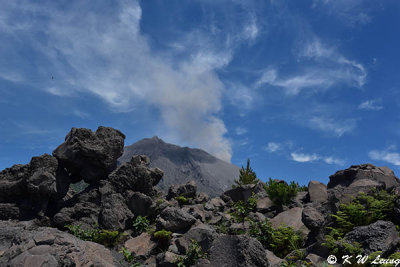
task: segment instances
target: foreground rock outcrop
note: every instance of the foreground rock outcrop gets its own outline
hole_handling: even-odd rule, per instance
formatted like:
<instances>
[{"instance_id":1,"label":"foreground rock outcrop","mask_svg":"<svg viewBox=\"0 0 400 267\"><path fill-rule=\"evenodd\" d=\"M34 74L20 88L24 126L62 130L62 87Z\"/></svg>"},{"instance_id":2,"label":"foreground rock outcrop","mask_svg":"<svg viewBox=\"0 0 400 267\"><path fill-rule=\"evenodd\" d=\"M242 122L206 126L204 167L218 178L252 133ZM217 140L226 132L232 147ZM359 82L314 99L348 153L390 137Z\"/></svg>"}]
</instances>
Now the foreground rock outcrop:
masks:
<instances>
[{"instance_id":1,"label":"foreground rock outcrop","mask_svg":"<svg viewBox=\"0 0 400 267\"><path fill-rule=\"evenodd\" d=\"M352 166L331 176L328 186L313 180L303 191L298 188L286 203L275 203L265 189L266 184L260 182L228 189L218 197L208 197L194 181L170 186L166 195L156 187L162 181L163 171L152 167L149 157L137 154L117 167L117 159L122 155L125 136L117 130L101 126L95 133L87 129L72 129L63 143L50 155L35 156L27 165L15 165L0 172L0 266L131 266L247 266L279 266L283 264L320 266L334 250L341 253L349 250L369 254L379 251L384 258L400 251L400 239L396 226L400 212L400 181L390 169L367 164ZM275 194L284 194L288 187L287 182L275 180L281 189ZM84 182L87 186L82 190L74 190L74 184ZM339 232L332 233L333 228Z\"/></svg>"}]
</instances>

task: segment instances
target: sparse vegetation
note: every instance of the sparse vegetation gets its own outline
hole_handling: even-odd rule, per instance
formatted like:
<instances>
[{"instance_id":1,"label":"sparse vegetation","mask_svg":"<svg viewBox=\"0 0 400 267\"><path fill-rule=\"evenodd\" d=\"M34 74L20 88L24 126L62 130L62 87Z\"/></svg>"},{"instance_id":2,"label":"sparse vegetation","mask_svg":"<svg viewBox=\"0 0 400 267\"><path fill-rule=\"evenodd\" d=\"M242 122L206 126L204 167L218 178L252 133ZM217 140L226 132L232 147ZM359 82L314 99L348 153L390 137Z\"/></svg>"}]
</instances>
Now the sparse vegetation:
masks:
<instances>
[{"instance_id":1,"label":"sparse vegetation","mask_svg":"<svg viewBox=\"0 0 400 267\"><path fill-rule=\"evenodd\" d=\"M284 182L275 181L270 178L269 179L269 180L265 186L265 189L270 199L273 201L275 205L280 206L288 204L296 195L299 190L299 185L293 181L288 184Z\"/></svg>"},{"instance_id":2,"label":"sparse vegetation","mask_svg":"<svg viewBox=\"0 0 400 267\"><path fill-rule=\"evenodd\" d=\"M284 258L288 254L294 250L298 249L302 247L304 242L304 239L300 233L295 231L292 227L282 225L275 229L272 226L270 222L267 220L261 223L259 222L254 222L251 224L250 235L258 239L262 243L265 248L270 250L279 257Z\"/></svg>"},{"instance_id":3,"label":"sparse vegetation","mask_svg":"<svg viewBox=\"0 0 400 267\"><path fill-rule=\"evenodd\" d=\"M130 264L129 267L137 267L141 265L139 262L136 262L136 258L134 257L130 251L128 251L124 246L121 251L119 252L123 254L125 261L129 263ZM122 264L122 260L120 263Z\"/></svg>"},{"instance_id":4,"label":"sparse vegetation","mask_svg":"<svg viewBox=\"0 0 400 267\"><path fill-rule=\"evenodd\" d=\"M189 204L189 203L191 199L192 198L187 198L183 196L179 196L175 198L178 202L180 206L186 205Z\"/></svg>"},{"instance_id":5,"label":"sparse vegetation","mask_svg":"<svg viewBox=\"0 0 400 267\"><path fill-rule=\"evenodd\" d=\"M234 187L248 184L256 184L259 180L256 175L256 174L252 169L250 166L250 159L248 159L246 168L245 168L242 166L240 170L239 180L234 179L236 185L234 185Z\"/></svg>"},{"instance_id":6,"label":"sparse vegetation","mask_svg":"<svg viewBox=\"0 0 400 267\"><path fill-rule=\"evenodd\" d=\"M191 244L190 244L186 255L178 258L177 262L176 262L178 267L186 267L191 266L197 263L198 260L206 257L206 253L203 252L201 247L196 240L191 240Z\"/></svg>"},{"instance_id":7,"label":"sparse vegetation","mask_svg":"<svg viewBox=\"0 0 400 267\"><path fill-rule=\"evenodd\" d=\"M337 213L330 216L334 219L334 225L327 229L331 231L325 237L325 241L323 245L336 255L345 255L343 254L355 255L361 251L359 244L350 244L344 241L343 240L344 235L354 229L354 227L368 225L377 221L378 220L386 220L391 218L387 217L391 214L394 206L395 195L391 195L384 190L379 191L375 190L369 194L361 193L351 202L347 204L341 204Z\"/></svg>"},{"instance_id":8,"label":"sparse vegetation","mask_svg":"<svg viewBox=\"0 0 400 267\"><path fill-rule=\"evenodd\" d=\"M117 231L112 231L101 229L97 228L99 227L85 229L80 226L82 225L68 225L64 226L69 230L70 233L79 238L86 241L90 241L98 243L108 247L112 247L116 245L119 241L122 234L123 233L121 233Z\"/></svg>"},{"instance_id":9,"label":"sparse vegetation","mask_svg":"<svg viewBox=\"0 0 400 267\"><path fill-rule=\"evenodd\" d=\"M163 230L158 231L153 234L153 239L157 241L160 247L165 248L167 247L169 243L172 238L172 232L168 231L163 229Z\"/></svg>"},{"instance_id":10,"label":"sparse vegetation","mask_svg":"<svg viewBox=\"0 0 400 267\"><path fill-rule=\"evenodd\" d=\"M245 218L247 217L249 213L255 211L256 206L257 204L257 200L255 196L254 197L254 193L248 200L247 202L242 201L238 201L233 204L232 210L231 214L236 222L244 222Z\"/></svg>"},{"instance_id":11,"label":"sparse vegetation","mask_svg":"<svg viewBox=\"0 0 400 267\"><path fill-rule=\"evenodd\" d=\"M137 216L133 222L132 227L133 225L134 234L136 235L140 235L140 234L149 230L150 223L149 219L145 216Z\"/></svg>"}]
</instances>

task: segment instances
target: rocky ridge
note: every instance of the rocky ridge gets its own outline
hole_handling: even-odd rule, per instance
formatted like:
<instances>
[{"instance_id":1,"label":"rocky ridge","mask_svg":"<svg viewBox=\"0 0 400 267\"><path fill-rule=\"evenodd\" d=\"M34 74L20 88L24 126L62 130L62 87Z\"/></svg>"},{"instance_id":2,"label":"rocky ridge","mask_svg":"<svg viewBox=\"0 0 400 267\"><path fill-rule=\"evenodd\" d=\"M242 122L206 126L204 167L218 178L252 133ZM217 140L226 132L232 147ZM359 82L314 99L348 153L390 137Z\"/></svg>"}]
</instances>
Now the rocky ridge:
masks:
<instances>
[{"instance_id":1,"label":"rocky ridge","mask_svg":"<svg viewBox=\"0 0 400 267\"><path fill-rule=\"evenodd\" d=\"M50 155L35 156L27 165L15 165L0 172L0 266L279 266L283 263L293 266L305 264L316 266L324 264L334 244L338 256L350 246L359 249L360 253L369 254L379 251L383 258L400 251L400 238L396 227L400 222L400 181L390 169L369 164L356 165L333 174L327 186L317 181L311 181L305 191L298 191L290 201L281 206L275 205L266 192L264 183L240 186L227 190L218 197L210 197L203 192L198 192L197 184L193 181L170 187L166 195L155 187L162 180L163 170L150 167L150 158L139 154L117 167L117 159L122 155L125 136L117 130L106 127L99 127L96 132L86 129L73 128L61 145ZM373 218L366 224L337 226L338 220L333 216L344 212L347 204L362 205L370 201L378 192L391 200L390 205L381 206L384 212L365 213L364 217ZM332 226L347 230L327 246L327 237ZM273 236L286 234L300 245L295 248L281 242ZM75 193L71 184L84 181L90 185L81 192ZM284 181L274 181L282 187L288 186ZM365 193L358 201L359 192Z\"/></svg>"}]
</instances>

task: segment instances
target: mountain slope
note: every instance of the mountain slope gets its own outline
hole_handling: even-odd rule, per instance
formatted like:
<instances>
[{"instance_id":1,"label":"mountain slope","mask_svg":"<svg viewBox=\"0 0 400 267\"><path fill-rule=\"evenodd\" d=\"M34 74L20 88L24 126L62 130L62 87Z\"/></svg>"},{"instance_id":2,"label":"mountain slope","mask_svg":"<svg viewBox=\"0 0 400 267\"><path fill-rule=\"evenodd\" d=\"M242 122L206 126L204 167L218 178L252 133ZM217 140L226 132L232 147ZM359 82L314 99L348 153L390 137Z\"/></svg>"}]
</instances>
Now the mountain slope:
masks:
<instances>
[{"instance_id":1,"label":"mountain slope","mask_svg":"<svg viewBox=\"0 0 400 267\"><path fill-rule=\"evenodd\" d=\"M191 180L195 180L197 184L199 192L205 192L211 196L219 195L223 192L231 187L233 180L239 176L239 168L235 165L222 161L202 150L179 146L167 143L157 137L143 139L129 146L125 146L123 155L119 159L120 164L129 161L135 155L143 154L149 156L151 161L150 167L158 167L164 171L164 177L158 185L163 191L167 191L170 185L177 184L181 184Z\"/></svg>"}]
</instances>

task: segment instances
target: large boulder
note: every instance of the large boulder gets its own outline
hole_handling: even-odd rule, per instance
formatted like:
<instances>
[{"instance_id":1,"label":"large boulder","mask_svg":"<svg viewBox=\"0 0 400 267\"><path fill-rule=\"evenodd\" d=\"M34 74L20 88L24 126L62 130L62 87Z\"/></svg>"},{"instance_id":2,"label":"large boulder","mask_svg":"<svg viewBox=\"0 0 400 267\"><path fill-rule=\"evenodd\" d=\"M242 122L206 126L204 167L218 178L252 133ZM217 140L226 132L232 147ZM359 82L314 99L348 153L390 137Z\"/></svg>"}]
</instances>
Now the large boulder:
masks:
<instances>
[{"instance_id":1,"label":"large boulder","mask_svg":"<svg viewBox=\"0 0 400 267\"><path fill-rule=\"evenodd\" d=\"M176 197L178 196L182 196L188 198L196 198L197 186L195 182L196 181L190 181L185 184L181 185L173 185L169 188L168 192L167 199L171 199Z\"/></svg>"},{"instance_id":2,"label":"large boulder","mask_svg":"<svg viewBox=\"0 0 400 267\"><path fill-rule=\"evenodd\" d=\"M275 228L279 227L281 225L289 226L294 228L296 230L301 232L305 236L307 236L310 231L309 230L304 224L302 220L302 216L303 208L297 207L296 207L280 213L276 216L270 220L272 226Z\"/></svg>"},{"instance_id":3,"label":"large boulder","mask_svg":"<svg viewBox=\"0 0 400 267\"><path fill-rule=\"evenodd\" d=\"M18 207L19 212L11 212L8 218L5 213L1 216L5 219L17 219L15 218L26 219L38 215L46 215L53 212L49 202L58 200L66 195L70 184L70 180L68 175L64 169L59 165L57 159L47 154L37 157L33 157L29 164L25 165L15 165L0 172L0 203L4 203L13 204L13 207Z\"/></svg>"},{"instance_id":4,"label":"large boulder","mask_svg":"<svg viewBox=\"0 0 400 267\"><path fill-rule=\"evenodd\" d=\"M102 196L101 205L101 209L98 220L101 227L105 229L112 230L125 229L127 225L127 222L131 220L134 216L133 215L126 204L125 200L121 194L111 193Z\"/></svg>"},{"instance_id":5,"label":"large boulder","mask_svg":"<svg viewBox=\"0 0 400 267\"><path fill-rule=\"evenodd\" d=\"M237 186L231 189L224 192L223 196L227 196L228 197L235 202L238 201L247 201L249 197L251 197L253 193L259 197L257 198L261 198L266 196L266 194L263 183L261 182L256 183L258 184L249 184Z\"/></svg>"},{"instance_id":6,"label":"large boulder","mask_svg":"<svg viewBox=\"0 0 400 267\"><path fill-rule=\"evenodd\" d=\"M157 185L163 176L163 172L157 168L149 168L150 160L147 156L142 155L133 157L130 161L125 163L119 167L109 175L108 180L116 192L123 193L129 190L143 193L149 196L153 196L156 195L156 191L153 187Z\"/></svg>"},{"instance_id":7,"label":"large boulder","mask_svg":"<svg viewBox=\"0 0 400 267\"><path fill-rule=\"evenodd\" d=\"M134 192L129 198L128 202L128 206L135 216L148 216L152 215L155 211L155 205L151 197L139 192Z\"/></svg>"},{"instance_id":8,"label":"large boulder","mask_svg":"<svg viewBox=\"0 0 400 267\"><path fill-rule=\"evenodd\" d=\"M348 203L357 196L361 192L367 193L374 189L383 189L390 191L399 186L400 184L399 180L389 168L385 167L379 167L369 164L364 164L360 165L354 165L347 169L336 172L334 175L330 176L330 180L328 184L328 201L334 213L336 211L341 203Z\"/></svg>"},{"instance_id":9,"label":"large boulder","mask_svg":"<svg viewBox=\"0 0 400 267\"><path fill-rule=\"evenodd\" d=\"M197 241L200 246L201 246L202 250L202 251L206 252L210 249L212 244L214 240L218 235L216 231L212 228L209 226L205 224L201 224L191 228L188 232L184 234L184 236L178 239L177 242L180 253L185 254L187 253L187 250L192 240Z\"/></svg>"},{"instance_id":10,"label":"large boulder","mask_svg":"<svg viewBox=\"0 0 400 267\"><path fill-rule=\"evenodd\" d=\"M308 197L311 202L318 203L322 203L327 201L328 197L327 190L327 186L324 184L320 182L316 181L310 181L308 185Z\"/></svg>"},{"instance_id":11,"label":"large boulder","mask_svg":"<svg viewBox=\"0 0 400 267\"><path fill-rule=\"evenodd\" d=\"M125 135L113 128L100 126L94 133L90 129L80 128L72 128L65 138L65 142L58 147L53 151L53 155L58 159L61 164L67 168L74 178L74 183L83 179L85 182L91 184L96 183L100 180L106 178L109 173L116 167L117 159L121 156L123 152Z\"/></svg>"},{"instance_id":12,"label":"large boulder","mask_svg":"<svg viewBox=\"0 0 400 267\"><path fill-rule=\"evenodd\" d=\"M247 236L241 235L235 236L225 235L221 235L215 239L209 251L209 263L199 264L196 266L218 266L241 267L265 267L269 266L267 254L262 245L259 241L253 238Z\"/></svg>"},{"instance_id":13,"label":"large boulder","mask_svg":"<svg viewBox=\"0 0 400 267\"><path fill-rule=\"evenodd\" d=\"M196 220L193 216L181 209L173 207L168 207L162 211L158 218L157 217L156 225L159 230L163 229L174 232L186 232L196 221Z\"/></svg>"},{"instance_id":14,"label":"large boulder","mask_svg":"<svg viewBox=\"0 0 400 267\"><path fill-rule=\"evenodd\" d=\"M381 221L381 220L372 224L365 226L356 227L350 232L345 235L344 239L351 243L358 242L362 246L365 256L377 251L382 251L382 256L386 256L393 252L399 243L400 239L398 231L397 232L396 227L391 221Z\"/></svg>"},{"instance_id":15,"label":"large boulder","mask_svg":"<svg viewBox=\"0 0 400 267\"><path fill-rule=\"evenodd\" d=\"M151 236L147 233L142 233L142 234L136 237L128 239L125 243L124 245L126 249L130 252L131 252L134 257L147 257L156 249L157 245L158 244L151 240Z\"/></svg>"},{"instance_id":16,"label":"large boulder","mask_svg":"<svg viewBox=\"0 0 400 267\"><path fill-rule=\"evenodd\" d=\"M0 266L117 266L118 262L113 256L111 252L102 245L95 243L81 240L67 233L58 230L54 228L41 227L37 228L27 223L13 223L4 221L0 221L0 251L2 254L0 261Z\"/></svg>"},{"instance_id":17,"label":"large boulder","mask_svg":"<svg viewBox=\"0 0 400 267\"><path fill-rule=\"evenodd\" d=\"M307 228L317 231L320 227L321 228L325 221L325 219L323 215L316 209L314 207L308 206L304 208L302 212L302 221Z\"/></svg>"}]
</instances>

